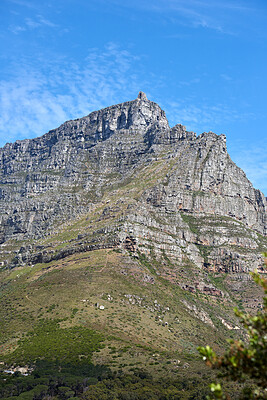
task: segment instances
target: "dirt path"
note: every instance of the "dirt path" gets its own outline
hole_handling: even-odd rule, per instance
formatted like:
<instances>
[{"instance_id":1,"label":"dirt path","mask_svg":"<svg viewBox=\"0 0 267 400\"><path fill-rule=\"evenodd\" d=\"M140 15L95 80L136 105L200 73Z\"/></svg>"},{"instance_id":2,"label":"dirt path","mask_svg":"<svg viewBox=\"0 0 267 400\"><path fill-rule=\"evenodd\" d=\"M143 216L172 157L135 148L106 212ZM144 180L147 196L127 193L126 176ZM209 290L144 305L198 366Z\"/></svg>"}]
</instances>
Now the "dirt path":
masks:
<instances>
[{"instance_id":1,"label":"dirt path","mask_svg":"<svg viewBox=\"0 0 267 400\"><path fill-rule=\"evenodd\" d=\"M108 253L107 251L105 265L99 270L94 272L100 273L104 271L103 270L107 268L108 258Z\"/></svg>"},{"instance_id":2,"label":"dirt path","mask_svg":"<svg viewBox=\"0 0 267 400\"><path fill-rule=\"evenodd\" d=\"M39 304L35 302L31 299L27 296L29 295L26 295L27 300L28 300L34 304L38 306L39 306Z\"/></svg>"}]
</instances>

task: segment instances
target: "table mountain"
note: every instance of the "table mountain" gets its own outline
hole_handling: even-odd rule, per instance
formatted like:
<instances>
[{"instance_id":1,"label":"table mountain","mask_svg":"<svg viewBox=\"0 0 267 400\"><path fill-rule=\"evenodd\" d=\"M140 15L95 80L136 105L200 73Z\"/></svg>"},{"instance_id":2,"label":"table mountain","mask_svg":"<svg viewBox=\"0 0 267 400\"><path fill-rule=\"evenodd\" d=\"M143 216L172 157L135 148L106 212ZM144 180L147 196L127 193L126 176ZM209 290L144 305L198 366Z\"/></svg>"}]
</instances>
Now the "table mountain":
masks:
<instances>
[{"instance_id":1,"label":"table mountain","mask_svg":"<svg viewBox=\"0 0 267 400\"><path fill-rule=\"evenodd\" d=\"M46 344L51 352L49 340L60 333L64 337L73 329L77 334L87 328L98 330L109 345L95 354L93 362L107 365L116 371L131 372L141 366L155 376L178 375L183 379L191 379L194 373L203 374L196 348L210 342L218 351L225 346L225 337L244 337L241 325L233 312L233 307L238 306L252 312L261 306L261 291L251 280L248 272L256 268L261 272L263 263L261 253L267 248L266 227L266 199L259 190L254 189L244 173L230 158L227 152L225 136L210 132L197 135L179 124L170 128L164 111L140 92L137 99L90 113L85 117L67 122L38 138L7 143L0 151L0 285L1 289L0 330L1 358L9 368L15 362L25 366L47 357ZM59 342L54 351L56 361L63 357ZM46 337L42 329L56 329ZM81 358L81 351L78 345L75 357ZM88 346L80 334L80 345ZM42 346L33 346L37 340ZM27 335L36 339L32 342ZM64 360L69 358L64 352Z\"/></svg>"},{"instance_id":2,"label":"table mountain","mask_svg":"<svg viewBox=\"0 0 267 400\"><path fill-rule=\"evenodd\" d=\"M214 270L245 272L261 265L260 254L265 242L266 232L266 200L263 194L254 188L244 173L230 158L226 148L226 136L208 132L197 136L179 124L170 129L165 113L156 103L149 101L144 93L140 92L137 99L93 112L82 118L65 122L59 127L36 139L17 141L13 144L7 143L0 151L0 239L3 246L10 241L36 240L52 233L65 222L77 219L88 213L93 213L97 206L108 202L101 217L105 223L105 229L86 233L81 244L73 243L67 253L90 246L128 248L136 254L141 249L150 255L150 243L158 257L163 251L178 264L186 259L198 266ZM29 249L24 247L12 262L11 254L5 253L2 262L10 266L54 258L54 254L48 256L36 251L34 244ZM128 203L125 211L121 205Z\"/></svg>"}]
</instances>

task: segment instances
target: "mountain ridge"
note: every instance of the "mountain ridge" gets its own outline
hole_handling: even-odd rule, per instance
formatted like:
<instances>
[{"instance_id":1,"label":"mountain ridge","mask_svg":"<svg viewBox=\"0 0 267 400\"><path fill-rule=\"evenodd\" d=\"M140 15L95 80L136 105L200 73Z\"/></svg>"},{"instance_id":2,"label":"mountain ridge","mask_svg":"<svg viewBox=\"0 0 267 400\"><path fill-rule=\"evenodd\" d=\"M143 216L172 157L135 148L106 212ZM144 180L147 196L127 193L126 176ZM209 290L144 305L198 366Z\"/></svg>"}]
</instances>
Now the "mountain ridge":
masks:
<instances>
[{"instance_id":1,"label":"mountain ridge","mask_svg":"<svg viewBox=\"0 0 267 400\"><path fill-rule=\"evenodd\" d=\"M185 219L181 220L181 213L189 214L192 218L232 218L240 222L246 227L266 236L266 199L260 191L253 188L243 172L231 160L227 152L225 135L217 135L211 132L197 136L192 132L187 132L185 127L179 124L170 128L164 111L155 103L148 100L143 92L140 92L137 99L90 113L88 116L66 122L59 127L38 138L16 142L12 145L7 144L0 151L0 233L2 244L9 240L40 239L59 224L69 219L74 219L87 213L112 188L127 185L127 180L134 180L136 174L142 181L142 169L159 163L159 173L151 182L147 178L147 187L143 187L142 192L135 206L144 222L148 214L157 210L176 214L176 223L184 232L182 236L189 238L190 246L216 243L215 247L223 241L192 232L192 225L184 229ZM243 248L257 248L260 241L247 231L244 239L233 238L232 242L240 244L243 239ZM122 246L126 239L121 233L115 232L113 242ZM191 259L205 260L200 250L194 249ZM136 223L132 229L136 231L136 235L142 236ZM258 263L260 258L253 255L253 267ZM125 215L125 225L129 224L129 218ZM168 230L173 229L168 221ZM184 239L176 239L179 248L179 241ZM11 261L1 261L8 264Z\"/></svg>"}]
</instances>

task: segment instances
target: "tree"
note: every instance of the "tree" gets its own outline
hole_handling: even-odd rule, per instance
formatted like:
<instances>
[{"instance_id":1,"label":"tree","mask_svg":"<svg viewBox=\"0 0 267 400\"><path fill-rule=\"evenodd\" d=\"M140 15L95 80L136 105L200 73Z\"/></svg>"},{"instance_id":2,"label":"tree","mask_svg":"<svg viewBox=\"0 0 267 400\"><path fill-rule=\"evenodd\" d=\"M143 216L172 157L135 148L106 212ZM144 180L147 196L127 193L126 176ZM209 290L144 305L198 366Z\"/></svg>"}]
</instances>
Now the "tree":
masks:
<instances>
[{"instance_id":1,"label":"tree","mask_svg":"<svg viewBox=\"0 0 267 400\"><path fill-rule=\"evenodd\" d=\"M248 335L248 342L246 343L240 340L229 340L230 344L230 348L221 356L217 356L210 346L203 347L199 347L198 350L209 367L220 370L216 377L224 377L240 383L248 382L252 382L252 384L244 386L241 399L267 399L267 279L256 272L251 273L254 281L263 288L264 292L263 305L261 310L254 315L247 314L235 309L235 314L239 317L241 322L246 330ZM210 388L214 399L230 399L223 393L221 383L211 383ZM264 253L264 261L266 267L267 265L267 253Z\"/></svg>"}]
</instances>

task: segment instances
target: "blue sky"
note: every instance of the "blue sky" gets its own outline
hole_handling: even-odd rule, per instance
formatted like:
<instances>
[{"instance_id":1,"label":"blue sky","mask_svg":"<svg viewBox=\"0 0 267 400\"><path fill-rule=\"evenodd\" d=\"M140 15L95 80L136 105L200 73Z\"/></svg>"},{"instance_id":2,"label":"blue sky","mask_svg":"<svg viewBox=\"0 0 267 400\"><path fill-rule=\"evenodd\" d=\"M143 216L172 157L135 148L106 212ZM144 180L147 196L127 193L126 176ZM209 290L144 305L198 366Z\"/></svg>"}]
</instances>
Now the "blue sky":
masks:
<instances>
[{"instance_id":1,"label":"blue sky","mask_svg":"<svg viewBox=\"0 0 267 400\"><path fill-rule=\"evenodd\" d=\"M207 131L226 134L228 150L232 158L245 172L254 185L267 194L267 0L56 0L0 0L0 146L15 140L39 136L69 119L81 117L96 109L136 98L139 90L145 91L149 99L158 103L166 112L170 125L181 123L198 134Z\"/></svg>"}]
</instances>

